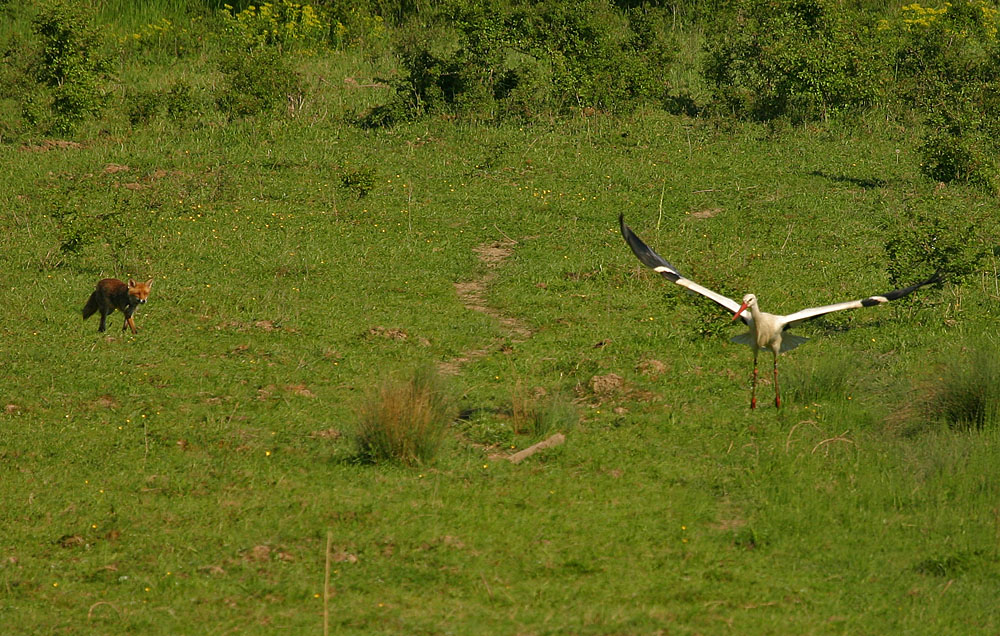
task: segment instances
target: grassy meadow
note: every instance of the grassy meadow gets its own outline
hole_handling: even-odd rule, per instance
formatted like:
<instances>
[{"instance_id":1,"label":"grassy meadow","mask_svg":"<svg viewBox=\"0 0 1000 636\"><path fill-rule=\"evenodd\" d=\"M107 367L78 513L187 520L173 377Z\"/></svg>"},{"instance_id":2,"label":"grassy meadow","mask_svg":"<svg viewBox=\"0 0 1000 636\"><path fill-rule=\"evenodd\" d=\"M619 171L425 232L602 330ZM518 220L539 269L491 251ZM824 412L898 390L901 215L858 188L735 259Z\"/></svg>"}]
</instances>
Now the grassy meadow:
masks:
<instances>
[{"instance_id":1,"label":"grassy meadow","mask_svg":"<svg viewBox=\"0 0 1000 636\"><path fill-rule=\"evenodd\" d=\"M178 123L160 117L136 126L113 114L64 139L42 136L0 144L0 304L4 309L0 347L0 631L6 634L323 634L393 634L963 634L1000 632L1000 423L994 411L980 427L952 427L920 417L954 369L997 349L997 200L975 188L937 185L919 176L914 127L876 117L791 127L694 119L651 109L502 125L437 117L364 131L347 120L384 98L373 79L386 61L347 52L297 60L310 96L284 116ZM945 210L978 229L968 240L991 250L976 274L886 306L834 315L796 329L812 340L781 359L783 409L771 407L770 355L761 355L760 409L749 411L750 351L727 340L741 331L724 312L643 269L618 234L618 214L685 275L728 296L756 292L765 311L780 313L889 291L885 242L912 210ZM433 460L415 465L359 462L355 439L359 407L380 382L423 365L450 367L442 378L459 411ZM98 278L154 279L151 298L135 315L139 334L121 333L121 313L112 314L105 335L79 313ZM123 83L212 85L218 77L155 57L124 57L115 72ZM565 398L576 410L549 430L520 431L509 414L526 395ZM515 465L504 457L557 432L567 441Z\"/></svg>"}]
</instances>

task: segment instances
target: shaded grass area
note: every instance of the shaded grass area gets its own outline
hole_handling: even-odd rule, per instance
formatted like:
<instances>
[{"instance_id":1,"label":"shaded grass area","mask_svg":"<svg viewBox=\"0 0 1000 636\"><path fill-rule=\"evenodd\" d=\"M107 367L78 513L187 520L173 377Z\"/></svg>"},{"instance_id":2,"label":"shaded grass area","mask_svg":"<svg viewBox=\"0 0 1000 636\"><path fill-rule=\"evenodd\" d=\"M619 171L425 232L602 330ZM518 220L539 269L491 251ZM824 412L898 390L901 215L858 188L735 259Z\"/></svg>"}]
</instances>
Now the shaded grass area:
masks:
<instances>
[{"instance_id":1,"label":"shaded grass area","mask_svg":"<svg viewBox=\"0 0 1000 636\"><path fill-rule=\"evenodd\" d=\"M925 197L945 197L960 214L988 203L973 191L925 187L896 155L900 140L868 130L800 130L776 140L754 126L725 130L651 112L628 119L590 118L522 128L432 122L367 134L321 118L187 130L156 124L44 152L2 147L0 258L5 272L0 470L4 532L0 538L0 622L24 633L182 633L199 624L209 633L320 630L326 534L333 534L331 620L338 633L830 633L859 632L966 633L997 630L997 429L928 431L906 438L882 423L929 362L949 355L955 330L995 330L995 300L974 284L802 327L811 340L782 360L788 408L747 412L750 352L727 341L737 328L697 300L638 266L616 232L618 211L685 275L733 296L751 290L776 313L885 291L882 222ZM399 367L439 362L482 347L487 350L456 377L460 409L498 410L511 404L517 386L572 396L582 416L563 445L516 466L492 456L533 440L504 417L455 424L431 464L412 468L354 463L355 406L367 390ZM136 315L139 336L101 336L78 313L97 277L155 277L154 293ZM515 243L484 294L486 303L530 328L532 336L515 342L496 316L464 308L453 284L483 275L474 247L509 238ZM75 253L60 249L72 224L57 209L72 211L96 233ZM371 169L373 184L365 196L342 186L345 170ZM984 226L982 240L996 240L996 227Z\"/></svg>"}]
</instances>

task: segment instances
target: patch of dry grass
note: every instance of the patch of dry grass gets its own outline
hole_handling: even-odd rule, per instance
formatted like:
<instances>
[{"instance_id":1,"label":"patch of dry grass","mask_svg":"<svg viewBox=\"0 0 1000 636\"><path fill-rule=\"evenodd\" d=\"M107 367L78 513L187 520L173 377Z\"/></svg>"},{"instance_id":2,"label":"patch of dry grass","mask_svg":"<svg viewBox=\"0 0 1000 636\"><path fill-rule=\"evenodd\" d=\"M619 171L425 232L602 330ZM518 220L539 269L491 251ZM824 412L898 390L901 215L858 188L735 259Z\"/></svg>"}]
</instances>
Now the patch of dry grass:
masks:
<instances>
[{"instance_id":1,"label":"patch of dry grass","mask_svg":"<svg viewBox=\"0 0 1000 636\"><path fill-rule=\"evenodd\" d=\"M448 425L456 417L456 410L436 370L430 367L419 367L406 377L387 379L369 393L358 408L358 425L356 440L359 458L367 462L397 461L411 465L429 462L438 450Z\"/></svg>"}]
</instances>

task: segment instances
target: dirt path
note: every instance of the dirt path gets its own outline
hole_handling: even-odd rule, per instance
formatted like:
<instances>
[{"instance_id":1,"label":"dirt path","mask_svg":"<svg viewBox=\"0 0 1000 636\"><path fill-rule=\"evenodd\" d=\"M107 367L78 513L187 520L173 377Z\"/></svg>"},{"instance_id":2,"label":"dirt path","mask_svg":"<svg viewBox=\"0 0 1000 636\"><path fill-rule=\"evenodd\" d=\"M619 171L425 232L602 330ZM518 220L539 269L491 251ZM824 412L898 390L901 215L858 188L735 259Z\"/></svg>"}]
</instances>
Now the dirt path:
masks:
<instances>
[{"instance_id":1,"label":"dirt path","mask_svg":"<svg viewBox=\"0 0 1000 636\"><path fill-rule=\"evenodd\" d=\"M533 331L519 319L506 315L486 302L485 295L488 287L496 277L496 271L512 253L515 241L507 240L484 244L474 248L481 262L485 264L486 270L482 275L469 281L454 283L456 292L466 309L482 313L498 320L507 337L514 342L522 342L532 335ZM438 365L440 372L452 375L458 374L463 366L490 353L498 343L495 339L491 344L485 347L466 351L457 356Z\"/></svg>"}]
</instances>

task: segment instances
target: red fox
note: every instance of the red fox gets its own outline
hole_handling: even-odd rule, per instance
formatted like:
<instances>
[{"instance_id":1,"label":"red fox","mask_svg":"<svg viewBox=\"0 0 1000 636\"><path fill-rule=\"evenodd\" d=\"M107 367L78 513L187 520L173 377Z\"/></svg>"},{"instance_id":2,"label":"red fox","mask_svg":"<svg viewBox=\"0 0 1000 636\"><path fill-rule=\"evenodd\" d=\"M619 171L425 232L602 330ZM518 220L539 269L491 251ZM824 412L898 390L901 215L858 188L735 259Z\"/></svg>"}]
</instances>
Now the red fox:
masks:
<instances>
[{"instance_id":1,"label":"red fox","mask_svg":"<svg viewBox=\"0 0 1000 636\"><path fill-rule=\"evenodd\" d=\"M130 278L127 284L118 279L108 278L99 281L95 290L91 295L82 311L84 321L97 311L101 314L98 332L106 331L106 317L117 309L125 315L125 319L122 330L124 332L126 328L131 328L132 333L136 335L137 331L132 317L138 305L146 303L153 283L153 278L143 283L137 283Z\"/></svg>"}]
</instances>

